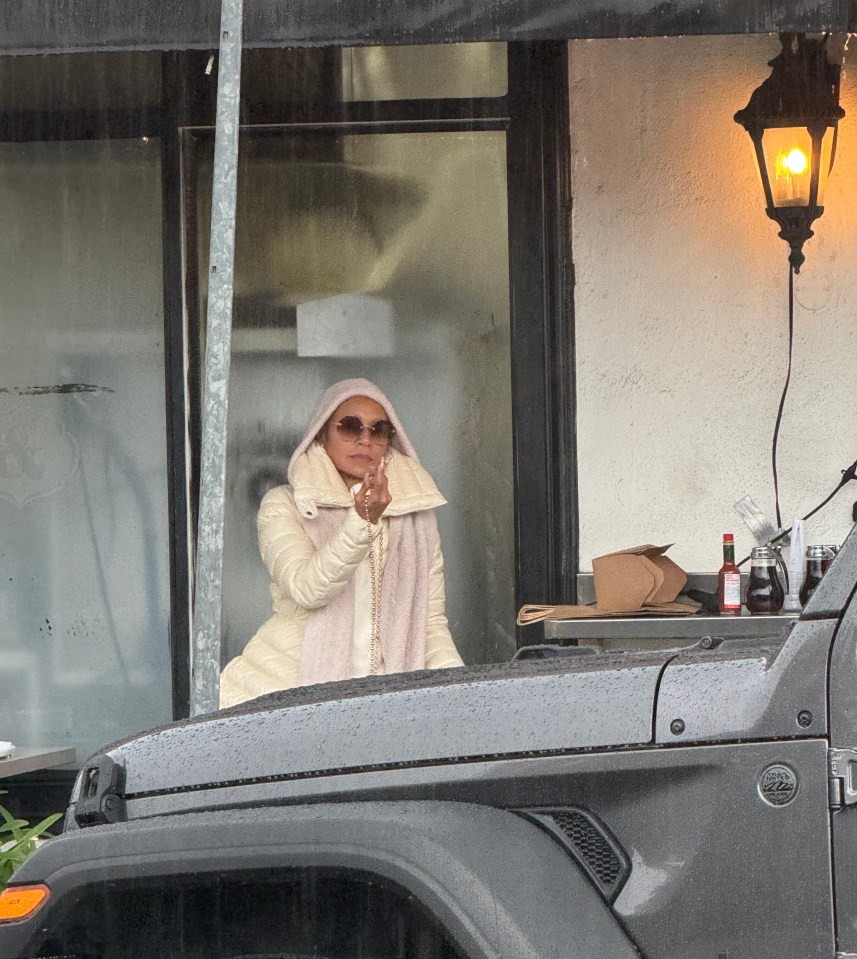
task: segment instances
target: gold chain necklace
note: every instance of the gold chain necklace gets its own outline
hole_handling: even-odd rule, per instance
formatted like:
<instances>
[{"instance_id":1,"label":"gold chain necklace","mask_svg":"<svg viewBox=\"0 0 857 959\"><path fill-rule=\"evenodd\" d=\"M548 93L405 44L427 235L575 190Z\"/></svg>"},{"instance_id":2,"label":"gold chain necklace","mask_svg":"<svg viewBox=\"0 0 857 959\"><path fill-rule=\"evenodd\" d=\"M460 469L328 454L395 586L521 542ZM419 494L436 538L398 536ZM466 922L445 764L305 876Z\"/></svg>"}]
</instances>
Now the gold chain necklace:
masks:
<instances>
[{"instance_id":1,"label":"gold chain necklace","mask_svg":"<svg viewBox=\"0 0 857 959\"><path fill-rule=\"evenodd\" d=\"M370 674L378 675L380 667L381 635L380 625L381 591L383 575L383 526L379 525L378 537L374 536L371 522L369 518L369 491L364 495L364 510L366 518L369 546L371 598ZM376 553L376 541L378 549Z\"/></svg>"}]
</instances>

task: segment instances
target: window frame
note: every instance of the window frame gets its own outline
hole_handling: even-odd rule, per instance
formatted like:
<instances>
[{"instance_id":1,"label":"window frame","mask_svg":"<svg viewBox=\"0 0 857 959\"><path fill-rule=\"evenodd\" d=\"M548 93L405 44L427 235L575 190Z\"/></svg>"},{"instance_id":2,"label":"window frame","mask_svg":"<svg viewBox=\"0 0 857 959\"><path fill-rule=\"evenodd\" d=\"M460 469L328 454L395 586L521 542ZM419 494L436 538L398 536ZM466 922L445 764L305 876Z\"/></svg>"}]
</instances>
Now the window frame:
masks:
<instances>
[{"instance_id":1,"label":"window frame","mask_svg":"<svg viewBox=\"0 0 857 959\"><path fill-rule=\"evenodd\" d=\"M241 121L251 127L270 124L301 130L335 125L344 131L373 128L376 132L505 129L507 144L511 334L516 608L528 601L567 602L575 599L577 563L577 493L574 424L574 342L571 285L569 139L567 41L508 43L508 95L496 98L296 103L271 114L247 111ZM24 112L0 115L0 141L160 137L161 147L164 338L164 368L170 532L170 637L173 718L187 717L190 703L192 573L199 475L200 411L200 358L194 354L193 304L188 304L184 270L189 258L184 245L182 139L190 130L214 125L216 87L205 71L208 50L162 52L162 102L156 109L76 113Z\"/></svg>"},{"instance_id":2,"label":"window frame","mask_svg":"<svg viewBox=\"0 0 857 959\"><path fill-rule=\"evenodd\" d=\"M242 132L270 127L285 132L375 133L504 130L507 138L510 315L511 331L515 568L515 609L527 602L575 602L577 574L577 477L574 427L574 345L570 242L570 148L566 41L508 44L508 93L505 97L340 102L332 100L290 104L275 112L242 111ZM190 435L190 459L183 462L188 481L188 538L177 528L174 542L175 565L190 569L181 545L194 541L199 484L199 451L202 437L198 306L191 281L181 304L172 303L174 326L181 306L181 336L188 352L182 365L190 371L183 403ZM210 135L214 125L191 111L177 127L186 147L172 161L171 181L178 184L178 210L172 218L181 220L181 188L188 180L189 145L195 136ZM190 649L180 647L174 630L173 683L176 719L188 715L190 692ZM182 239L185 271L195 272L195 251ZM532 631L525 637L518 627L518 646L532 641ZM173 448L177 460L186 454L183 448ZM182 475L178 462L170 475ZM185 610L173 607L176 618Z\"/></svg>"}]
</instances>

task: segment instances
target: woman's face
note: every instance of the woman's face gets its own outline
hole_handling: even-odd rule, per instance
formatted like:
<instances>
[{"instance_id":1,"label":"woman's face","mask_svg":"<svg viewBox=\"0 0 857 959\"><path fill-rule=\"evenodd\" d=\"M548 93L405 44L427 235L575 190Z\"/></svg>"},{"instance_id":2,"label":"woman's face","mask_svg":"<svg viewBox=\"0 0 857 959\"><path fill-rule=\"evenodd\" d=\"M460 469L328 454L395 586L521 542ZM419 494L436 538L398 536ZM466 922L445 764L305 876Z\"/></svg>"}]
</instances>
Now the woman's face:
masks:
<instances>
[{"instance_id":1,"label":"woman's face","mask_svg":"<svg viewBox=\"0 0 857 959\"><path fill-rule=\"evenodd\" d=\"M346 416L357 416L365 426L370 427L380 420L388 419L386 411L379 403L367 397L355 396L346 400L336 408L321 435L322 444L329 457L347 485L351 487L356 483L362 482L366 473L376 470L389 446L372 442L368 429L363 431L359 438L349 439L341 435L335 424Z\"/></svg>"}]
</instances>

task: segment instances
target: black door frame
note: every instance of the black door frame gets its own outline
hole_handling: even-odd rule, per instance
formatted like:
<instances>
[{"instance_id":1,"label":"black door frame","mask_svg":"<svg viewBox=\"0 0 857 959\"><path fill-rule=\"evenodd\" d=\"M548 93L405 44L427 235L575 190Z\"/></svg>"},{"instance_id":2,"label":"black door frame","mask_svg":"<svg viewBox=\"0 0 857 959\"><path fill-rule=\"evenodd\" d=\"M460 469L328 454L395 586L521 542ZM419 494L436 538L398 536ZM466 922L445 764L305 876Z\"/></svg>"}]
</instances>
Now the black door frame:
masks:
<instances>
[{"instance_id":1,"label":"black door frame","mask_svg":"<svg viewBox=\"0 0 857 959\"><path fill-rule=\"evenodd\" d=\"M516 609L525 603L573 603L577 601L578 545L578 505L572 249L571 244L571 148L568 91L568 45L565 41L509 44L509 88L510 110L508 183L509 189L510 271L515 489ZM534 641L533 626L523 636L519 628L519 644Z\"/></svg>"},{"instance_id":2,"label":"black door frame","mask_svg":"<svg viewBox=\"0 0 857 959\"><path fill-rule=\"evenodd\" d=\"M508 96L498 98L390 101L366 103L298 103L269 114L242 110L242 125L306 132L334 127L341 133L371 129L375 132L506 129L507 159L511 332L515 555L515 609L527 602L575 602L578 561L577 477L574 426L574 349L570 220L571 209L567 42L554 41L508 44ZM175 717L185 716L189 700L189 632L173 631L173 685ZM190 388L186 398L192 456L199 455L199 389ZM191 329L180 328L184 343L198 343L197 306L172 297L176 322L180 305ZM198 483L198 463L182 464L190 477L189 521L192 527ZM187 538L176 528L174 554L182 572L189 567L180 549ZM173 611L177 625L186 609L177 575ZM178 483L183 472L177 461L186 454L183 441L175 450L170 473ZM519 646L534 639L532 627L525 633L518 629ZM191 355L183 366L198 371L199 357ZM180 157L173 158L173 175L181 181ZM185 240L184 256L192 257Z\"/></svg>"}]
</instances>

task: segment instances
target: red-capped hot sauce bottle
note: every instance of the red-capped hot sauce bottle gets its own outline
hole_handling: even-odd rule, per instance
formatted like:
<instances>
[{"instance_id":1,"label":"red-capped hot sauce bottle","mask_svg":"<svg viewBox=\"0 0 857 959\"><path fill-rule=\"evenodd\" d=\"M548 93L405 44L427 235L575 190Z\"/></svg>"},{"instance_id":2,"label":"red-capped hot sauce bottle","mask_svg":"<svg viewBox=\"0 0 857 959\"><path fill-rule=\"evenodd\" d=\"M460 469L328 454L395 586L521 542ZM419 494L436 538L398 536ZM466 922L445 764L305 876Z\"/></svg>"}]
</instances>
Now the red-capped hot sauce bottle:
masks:
<instances>
[{"instance_id":1,"label":"red-capped hot sauce bottle","mask_svg":"<svg viewBox=\"0 0 857 959\"><path fill-rule=\"evenodd\" d=\"M720 614L741 616L741 573L735 562L734 534L728 533L723 535L723 564L718 573L718 594Z\"/></svg>"}]
</instances>

